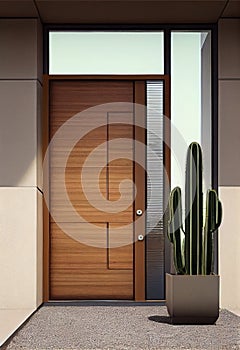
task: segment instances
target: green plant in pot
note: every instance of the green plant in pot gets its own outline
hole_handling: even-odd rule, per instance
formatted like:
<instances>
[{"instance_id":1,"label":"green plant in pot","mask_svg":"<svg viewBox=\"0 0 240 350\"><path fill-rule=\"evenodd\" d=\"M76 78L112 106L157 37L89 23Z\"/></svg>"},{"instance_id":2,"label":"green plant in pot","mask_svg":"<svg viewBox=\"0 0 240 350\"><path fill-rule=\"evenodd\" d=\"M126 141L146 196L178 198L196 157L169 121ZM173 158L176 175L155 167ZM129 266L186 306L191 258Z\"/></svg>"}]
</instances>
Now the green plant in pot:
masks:
<instances>
[{"instance_id":1,"label":"green plant in pot","mask_svg":"<svg viewBox=\"0 0 240 350\"><path fill-rule=\"evenodd\" d=\"M200 145L194 141L189 147L187 153L185 188L185 224L183 228L181 188L175 187L171 192L169 200L169 210L168 237L173 247L173 258L176 274L166 274L166 301L169 314L173 323L180 324L210 324L215 323L219 315L219 276L213 273L213 235L220 225L222 218L222 206L215 190L208 190L206 197L206 207L205 220L203 220L202 166L202 153Z\"/></svg>"}]
</instances>

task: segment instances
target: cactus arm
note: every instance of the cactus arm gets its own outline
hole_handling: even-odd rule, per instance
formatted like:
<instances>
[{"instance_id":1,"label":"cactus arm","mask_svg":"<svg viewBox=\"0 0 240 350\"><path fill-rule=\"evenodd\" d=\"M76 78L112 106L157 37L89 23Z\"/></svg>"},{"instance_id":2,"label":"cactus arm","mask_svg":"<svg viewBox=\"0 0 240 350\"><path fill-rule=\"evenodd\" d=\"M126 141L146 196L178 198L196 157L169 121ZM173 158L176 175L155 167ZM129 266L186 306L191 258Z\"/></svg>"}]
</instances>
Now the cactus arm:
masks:
<instances>
[{"instance_id":1,"label":"cactus arm","mask_svg":"<svg viewBox=\"0 0 240 350\"><path fill-rule=\"evenodd\" d=\"M174 264L177 274L185 274L185 269L184 264L182 251L181 246L181 238L180 234L177 233L177 235L175 232L174 236L174 240L173 247L174 251L173 252ZM180 233L180 229L179 232Z\"/></svg>"},{"instance_id":2,"label":"cactus arm","mask_svg":"<svg viewBox=\"0 0 240 350\"><path fill-rule=\"evenodd\" d=\"M211 230L212 222L211 214L216 212L216 206L215 208L216 203L214 200L214 192L210 190L208 190L206 198L206 215L204 231L204 242L203 265L203 269L202 273L205 275L210 274L212 268L213 250L212 234Z\"/></svg>"},{"instance_id":3,"label":"cactus arm","mask_svg":"<svg viewBox=\"0 0 240 350\"><path fill-rule=\"evenodd\" d=\"M187 273L191 275L194 274L201 274L202 266L202 226L203 222L202 215L203 206L202 191L202 154L200 146L196 142L192 142L189 147L187 153L186 174L185 197L185 261Z\"/></svg>"},{"instance_id":4,"label":"cactus arm","mask_svg":"<svg viewBox=\"0 0 240 350\"><path fill-rule=\"evenodd\" d=\"M184 252L185 246L185 236L182 241L182 263L184 267L184 274L186 274L185 261L185 256Z\"/></svg>"},{"instance_id":5,"label":"cactus arm","mask_svg":"<svg viewBox=\"0 0 240 350\"><path fill-rule=\"evenodd\" d=\"M168 222L167 233L169 241L173 244L174 242L173 231L174 233L174 226L172 221L170 219Z\"/></svg>"},{"instance_id":6,"label":"cactus arm","mask_svg":"<svg viewBox=\"0 0 240 350\"><path fill-rule=\"evenodd\" d=\"M203 253L204 251L203 258L203 274L211 274L212 270L213 260L213 233L217 230L221 223L222 217L222 205L218 198L217 194L215 190L208 190L207 194L206 203L206 217L204 231L204 246Z\"/></svg>"},{"instance_id":7,"label":"cactus arm","mask_svg":"<svg viewBox=\"0 0 240 350\"><path fill-rule=\"evenodd\" d=\"M210 268L211 265L212 267L212 233L210 233L209 224L209 216L208 218L209 212L209 197L207 193L206 202L206 218L204 230L203 256L202 273L204 275L208 274L207 272Z\"/></svg>"},{"instance_id":8,"label":"cactus arm","mask_svg":"<svg viewBox=\"0 0 240 350\"><path fill-rule=\"evenodd\" d=\"M173 244L173 234L174 230L173 215L174 217L173 208L173 189L170 194L170 195L168 203L168 207L169 219L167 229L167 233L169 241Z\"/></svg>"},{"instance_id":9,"label":"cactus arm","mask_svg":"<svg viewBox=\"0 0 240 350\"><path fill-rule=\"evenodd\" d=\"M178 186L172 190L170 195L169 202L169 214L170 218L168 224L168 237L170 241L173 245L173 253L174 263L177 274L184 274L185 270L183 261L182 257L181 240L182 215L181 193L181 190Z\"/></svg>"},{"instance_id":10,"label":"cactus arm","mask_svg":"<svg viewBox=\"0 0 240 350\"><path fill-rule=\"evenodd\" d=\"M215 226L212 232L216 231L220 226L222 221L222 204L220 200L218 198L217 202L217 206L216 221ZM217 196L217 193L216 194Z\"/></svg>"},{"instance_id":11,"label":"cactus arm","mask_svg":"<svg viewBox=\"0 0 240 350\"><path fill-rule=\"evenodd\" d=\"M168 227L167 234L168 232L168 237L171 243L173 243L174 242L173 237L175 230L181 228L182 224L182 220L181 217L182 213L181 198L181 189L178 187L176 187L171 191L168 206L169 216Z\"/></svg>"}]
</instances>

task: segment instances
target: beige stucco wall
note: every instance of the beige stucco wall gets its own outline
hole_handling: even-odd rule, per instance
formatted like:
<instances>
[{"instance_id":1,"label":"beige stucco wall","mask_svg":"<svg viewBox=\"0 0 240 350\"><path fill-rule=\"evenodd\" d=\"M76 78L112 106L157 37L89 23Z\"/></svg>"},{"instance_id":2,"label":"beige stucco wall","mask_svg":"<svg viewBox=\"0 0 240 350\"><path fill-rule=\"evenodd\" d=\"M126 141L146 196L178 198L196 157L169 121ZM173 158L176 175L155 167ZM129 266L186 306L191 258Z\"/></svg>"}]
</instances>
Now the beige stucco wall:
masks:
<instances>
[{"instance_id":1,"label":"beige stucco wall","mask_svg":"<svg viewBox=\"0 0 240 350\"><path fill-rule=\"evenodd\" d=\"M219 266L221 278L221 307L227 308L234 311L240 311L240 273L239 269L240 265L240 214L240 187L221 187L219 193L224 206L223 224L219 233L219 255L220 257Z\"/></svg>"},{"instance_id":2,"label":"beige stucco wall","mask_svg":"<svg viewBox=\"0 0 240 350\"><path fill-rule=\"evenodd\" d=\"M42 68L42 27L37 19L0 19L0 45L1 49L0 62L0 167L0 278L2 282L0 290L0 320L3 314L5 320L9 320L13 328L15 314L20 324L28 314L37 308L42 302L42 204L41 147L41 137L40 132L41 118ZM7 315L8 310L16 310L11 317ZM4 338L0 330L0 344Z\"/></svg>"},{"instance_id":3,"label":"beige stucco wall","mask_svg":"<svg viewBox=\"0 0 240 350\"><path fill-rule=\"evenodd\" d=\"M39 263L38 258L38 251L41 250L41 240L39 241L41 234L38 229L38 218L41 214L41 194L36 188L28 187L0 187L0 194L1 230L0 240L1 252L0 256L1 276L1 281L4 281L1 286L0 293L0 304L2 309L17 309L36 308L41 301L42 292L39 297L39 291L41 283L38 279L39 277L37 273Z\"/></svg>"},{"instance_id":4,"label":"beige stucco wall","mask_svg":"<svg viewBox=\"0 0 240 350\"><path fill-rule=\"evenodd\" d=\"M223 19L219 21L219 176L220 196L223 203L224 214L223 219L223 223L219 232L219 270L221 277L221 307L236 311L240 311L240 241L240 158L239 154L240 146L240 139L239 135L240 125L240 25L240 19Z\"/></svg>"}]
</instances>

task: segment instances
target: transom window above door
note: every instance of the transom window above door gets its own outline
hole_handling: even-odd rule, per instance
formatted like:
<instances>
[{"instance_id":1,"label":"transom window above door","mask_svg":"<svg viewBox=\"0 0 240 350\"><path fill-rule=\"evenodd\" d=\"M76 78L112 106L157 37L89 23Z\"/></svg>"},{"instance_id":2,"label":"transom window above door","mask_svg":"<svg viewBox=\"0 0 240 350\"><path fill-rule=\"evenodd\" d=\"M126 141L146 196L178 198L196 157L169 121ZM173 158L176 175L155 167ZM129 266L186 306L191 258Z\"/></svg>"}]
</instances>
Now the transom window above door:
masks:
<instances>
[{"instance_id":1,"label":"transom window above door","mask_svg":"<svg viewBox=\"0 0 240 350\"><path fill-rule=\"evenodd\" d=\"M164 35L163 31L151 31L145 32L139 31L123 32L117 31L113 32L93 31L89 32L77 31L49 31L49 74L138 74L164 74Z\"/></svg>"}]
</instances>

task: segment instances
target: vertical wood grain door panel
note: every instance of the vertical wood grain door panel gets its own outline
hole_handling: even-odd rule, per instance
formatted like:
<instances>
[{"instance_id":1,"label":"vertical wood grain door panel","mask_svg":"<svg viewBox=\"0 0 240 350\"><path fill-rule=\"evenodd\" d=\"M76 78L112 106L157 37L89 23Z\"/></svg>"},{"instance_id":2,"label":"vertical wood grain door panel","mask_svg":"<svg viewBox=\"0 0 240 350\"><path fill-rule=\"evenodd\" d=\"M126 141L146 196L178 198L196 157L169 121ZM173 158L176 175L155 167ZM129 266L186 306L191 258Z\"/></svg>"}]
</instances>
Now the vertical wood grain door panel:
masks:
<instances>
[{"instance_id":1,"label":"vertical wood grain door panel","mask_svg":"<svg viewBox=\"0 0 240 350\"><path fill-rule=\"evenodd\" d=\"M65 184L69 199L75 211L85 219L86 223L79 224L71 209L64 206L63 195L58 189L62 170L64 147L64 134L62 145L51 148L50 163L50 209L57 208L61 213L61 222L55 223L54 219L50 217L50 299L134 299L134 202L134 185L126 197L126 208L120 212L109 212L101 206L103 202L99 198L99 192L105 201L115 203L121 198L119 184L124 180L134 181L135 167L134 160L134 127L116 121L121 120L134 120L134 111L130 104L120 109L106 109L100 113L104 113L105 125L95 129L80 139L75 145L70 153L65 171ZM58 129L71 118L78 113L94 106L114 102L134 102L134 81L102 81L54 80L50 82L49 126L50 138L52 138ZM97 184L93 181L92 175L95 170L94 157L89 165L83 164L89 156L100 144L104 145L96 156L96 161L100 158L105 165L99 175ZM61 229L61 223L70 225L72 230L79 239L74 239ZM83 233L88 237L90 243L99 241L100 246L105 244L106 248L88 245L80 240ZM98 117L98 112L93 111L89 115L88 124L93 126ZM130 140L127 146L106 142L122 138ZM89 178L84 188L80 178L84 167L84 175ZM96 207L89 202L86 193L86 189L91 194L91 198L95 201ZM94 227L102 229L102 235L98 236ZM71 138L71 129L67 136Z\"/></svg>"}]
</instances>

